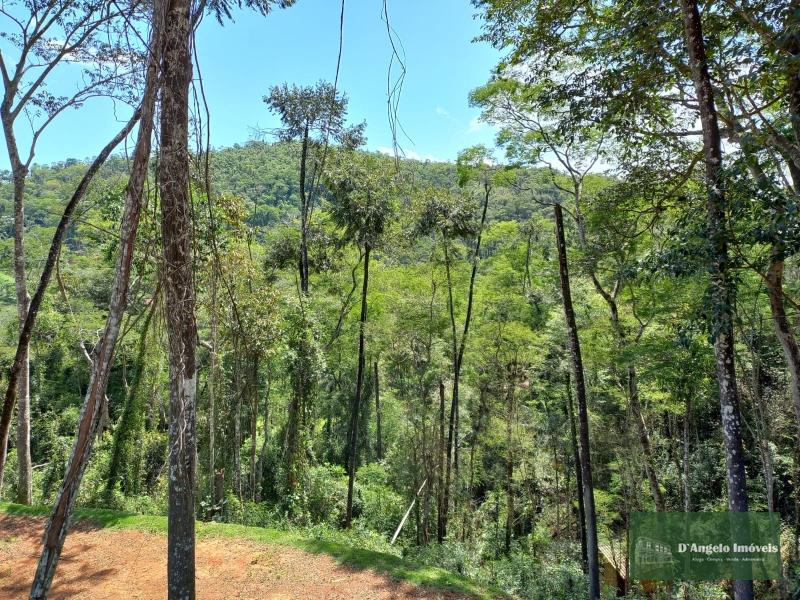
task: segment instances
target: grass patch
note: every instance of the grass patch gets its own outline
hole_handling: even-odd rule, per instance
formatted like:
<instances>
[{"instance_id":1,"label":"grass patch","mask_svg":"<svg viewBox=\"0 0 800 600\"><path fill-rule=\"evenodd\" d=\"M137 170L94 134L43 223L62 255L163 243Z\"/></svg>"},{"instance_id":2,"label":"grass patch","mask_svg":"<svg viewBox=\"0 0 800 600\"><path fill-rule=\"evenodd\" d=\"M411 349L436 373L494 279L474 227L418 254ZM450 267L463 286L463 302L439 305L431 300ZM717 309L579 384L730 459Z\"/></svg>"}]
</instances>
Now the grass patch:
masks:
<instances>
[{"instance_id":1,"label":"grass patch","mask_svg":"<svg viewBox=\"0 0 800 600\"><path fill-rule=\"evenodd\" d=\"M198 538L217 537L246 539L256 542L294 547L312 553L329 555L342 564L359 569L367 569L418 585L469 595L479 600L489 600L508 597L499 590L484 586L441 568L416 564L393 555L363 549L321 539L312 539L301 530L284 530L209 522L196 522L196 534ZM74 511L74 520L90 523L100 528L133 529L159 534L167 534L167 518L162 516L137 515L105 509L91 508L79 508ZM13 515L44 516L49 515L51 507L32 507L10 503L0 502L0 512Z\"/></svg>"}]
</instances>

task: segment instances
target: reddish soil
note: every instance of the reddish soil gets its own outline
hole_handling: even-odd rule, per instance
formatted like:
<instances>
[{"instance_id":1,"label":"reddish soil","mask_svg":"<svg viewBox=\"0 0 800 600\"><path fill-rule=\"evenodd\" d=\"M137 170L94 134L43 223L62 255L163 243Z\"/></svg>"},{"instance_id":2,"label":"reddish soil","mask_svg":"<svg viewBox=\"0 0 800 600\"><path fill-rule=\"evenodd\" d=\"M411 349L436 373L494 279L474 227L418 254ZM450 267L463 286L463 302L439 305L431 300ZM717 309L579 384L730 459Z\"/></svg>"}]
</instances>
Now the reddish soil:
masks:
<instances>
[{"instance_id":1,"label":"reddish soil","mask_svg":"<svg viewBox=\"0 0 800 600\"><path fill-rule=\"evenodd\" d=\"M275 600L316 599L322 600L355 599L431 599L457 600L469 598L463 595L414 586L368 570L359 570L342 565L329 556L308 553L297 549L230 538L204 538L197 542L197 597L204 600L242 599ZM84 600L151 600L166 598L166 538L161 535L132 530L97 529L85 522L80 522L69 532L50 594L51 600L77 599ZM44 519L24 516L0 515L0 599L27 599L40 548Z\"/></svg>"}]
</instances>

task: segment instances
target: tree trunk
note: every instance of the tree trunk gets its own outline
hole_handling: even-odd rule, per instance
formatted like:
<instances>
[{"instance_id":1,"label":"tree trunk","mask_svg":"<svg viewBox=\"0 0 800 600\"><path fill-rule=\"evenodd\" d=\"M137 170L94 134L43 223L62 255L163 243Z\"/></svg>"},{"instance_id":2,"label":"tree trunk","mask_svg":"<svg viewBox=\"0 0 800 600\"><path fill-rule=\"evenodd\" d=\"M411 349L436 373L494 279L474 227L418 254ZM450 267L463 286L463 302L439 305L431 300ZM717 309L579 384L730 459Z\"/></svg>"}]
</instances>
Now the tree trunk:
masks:
<instances>
[{"instance_id":1,"label":"tree trunk","mask_svg":"<svg viewBox=\"0 0 800 600\"><path fill-rule=\"evenodd\" d=\"M30 303L27 287L24 240L24 193L28 169L20 158L14 131L14 119L10 113L14 95L7 90L0 111L12 173L13 189L14 231L14 249L13 266L19 331L21 339ZM29 349L25 346L17 382L18 409L17 442L18 473L19 481L17 501L24 504L31 504L32 478L30 451L30 368ZM5 448L0 453L0 491L3 483L3 462L5 455ZM7 437L0 437L0 443L6 443Z\"/></svg>"},{"instance_id":2,"label":"tree trunk","mask_svg":"<svg viewBox=\"0 0 800 600\"><path fill-rule=\"evenodd\" d=\"M218 350L218 308L217 285L217 272L216 265L212 268L211 281L211 304L210 308L211 316L211 351L209 372L207 381L208 389L208 426L209 434L208 476L209 492L212 499L212 506L217 506L222 499L217 497L214 492L216 488L214 484L216 469L216 454L215 450L216 438L216 393Z\"/></svg>"},{"instance_id":3,"label":"tree trunk","mask_svg":"<svg viewBox=\"0 0 800 600\"><path fill-rule=\"evenodd\" d=\"M365 327L367 319L367 311L368 305L367 300L369 273L370 245L366 243L364 257L364 268L361 299L361 311L359 325L359 341L357 375L355 396L352 404L349 439L350 445L348 455L348 490L345 526L349 528L352 523L352 509L355 477L357 465L358 432L360 411L364 377L365 363Z\"/></svg>"},{"instance_id":4,"label":"tree trunk","mask_svg":"<svg viewBox=\"0 0 800 600\"><path fill-rule=\"evenodd\" d=\"M294 494L299 483L300 468L303 457L300 441L301 433L301 415L307 390L308 379L306 373L309 366L307 362L308 357L305 351L307 347L308 340L303 338L300 342L300 350L293 359L294 364L293 387L288 410L285 440L286 454L286 470L287 474L286 485L286 492L290 495ZM304 320L301 326L307 331L302 331L299 335L308 337L307 324Z\"/></svg>"},{"instance_id":5,"label":"tree trunk","mask_svg":"<svg viewBox=\"0 0 800 600\"><path fill-rule=\"evenodd\" d=\"M158 303L161 287L159 282L156 287L149 309L146 314L137 348L136 359L136 368L132 385L126 391L125 405L123 411L115 428L106 488L106 492L110 494L121 480L123 491L130 491L131 487L125 478L132 448L135 440L141 431L143 422L144 403L140 389L144 377L147 358L148 339L150 328Z\"/></svg>"},{"instance_id":6,"label":"tree trunk","mask_svg":"<svg viewBox=\"0 0 800 600\"><path fill-rule=\"evenodd\" d=\"M634 362L628 362L626 377L627 396L642 451L645 470L653 499L657 511L664 512L666 508L654 464L652 449L649 433L643 416L638 389L638 376ZM625 345L627 344L626 333L619 319L619 311L616 298L620 283L619 279L611 293L605 290L593 272L591 276L595 288L605 301L609 309L609 316L613 331L620 350L624 350ZM579 187L575 191L576 199L580 198L581 191ZM578 221L582 224L582 215L578 209ZM581 235L584 250L587 244ZM578 200L575 205L580 205Z\"/></svg>"},{"instance_id":7,"label":"tree trunk","mask_svg":"<svg viewBox=\"0 0 800 600\"><path fill-rule=\"evenodd\" d=\"M456 484L458 480L459 460L458 426L459 416L459 397L460 377L472 315L475 283L477 274L483 230L485 225L491 189L488 184L484 188L484 200L482 206L481 220L476 239L476 243L472 259L472 265L468 292L467 307L461 339L457 342L455 327L455 320L449 256L446 256L446 262L449 296L449 308L452 331L453 365L453 380L449 427L447 447L447 456L444 493L444 504L443 535L446 535L448 517L451 474L451 462L454 466ZM445 240L445 252L447 255L447 244Z\"/></svg>"},{"instance_id":8,"label":"tree trunk","mask_svg":"<svg viewBox=\"0 0 800 600\"><path fill-rule=\"evenodd\" d=\"M689 63L697 95L702 128L706 170L708 235L711 247L711 265L712 331L717 376L719 388L723 433L725 441L729 502L729 511L746 513L748 506L745 466L742 441L734 358L732 314L733 291L728 270L728 230L726 214L727 206L724 190L721 141L712 85L709 74L701 22L697 0L681 0ZM753 581L738 580L733 583L735 600L751 600L753 596Z\"/></svg>"},{"instance_id":9,"label":"tree trunk","mask_svg":"<svg viewBox=\"0 0 800 600\"><path fill-rule=\"evenodd\" d=\"M379 387L379 379L378 362L374 361L373 365L374 377L374 391L375 399L376 421L376 453L378 461L382 461L383 457L382 427L381 420L381 413Z\"/></svg>"},{"instance_id":10,"label":"tree trunk","mask_svg":"<svg viewBox=\"0 0 800 600\"><path fill-rule=\"evenodd\" d=\"M151 53L148 63L146 83L141 108L141 121L132 163L120 233L120 246L112 289L106 328L93 356L93 366L89 385L84 401L72 453L68 462L65 477L57 494L54 509L45 529L43 550L39 559L30 594L31 600L45 600L63 547L69 520L83 473L88 463L98 422L100 405L105 394L115 348L127 302L128 287L136 237L142 206L142 192L147 173L156 96L158 91L158 67L160 56L162 23L156 3L151 34ZM34 297L26 324L28 332L47 283L46 268ZM103 162L117 143L126 137L138 118L137 114L119 136L113 146L104 148ZM53 240L56 248L61 245L58 230ZM65 228L69 218L65 211L66 220L61 217Z\"/></svg>"},{"instance_id":11,"label":"tree trunk","mask_svg":"<svg viewBox=\"0 0 800 600\"><path fill-rule=\"evenodd\" d=\"M258 461L256 472L255 491L255 502L261 502L261 492L264 466L266 461L268 448L269 438L270 397L271 391L271 368L269 364L267 366L267 376L265 397L264 401L263 430L263 439Z\"/></svg>"},{"instance_id":12,"label":"tree trunk","mask_svg":"<svg viewBox=\"0 0 800 600\"><path fill-rule=\"evenodd\" d=\"M644 464L656 510L660 512L666 511L666 507L655 468L649 434L645 423L639 398L637 373L634 365L630 363L627 370L628 392L630 406L643 454Z\"/></svg>"},{"instance_id":13,"label":"tree trunk","mask_svg":"<svg viewBox=\"0 0 800 600\"><path fill-rule=\"evenodd\" d=\"M425 448L424 431L423 429L422 438L422 456L421 461L417 449L416 439L412 449L412 454L414 469L414 486L418 482L418 478L416 474L421 471L425 474ZM420 507L425 496L414 506L415 530L415 542L417 546L420 546L422 541L421 528L421 522Z\"/></svg>"},{"instance_id":14,"label":"tree trunk","mask_svg":"<svg viewBox=\"0 0 800 600\"><path fill-rule=\"evenodd\" d=\"M18 383L17 430L17 438L16 443L18 467L18 479L17 502L26 505L30 505L32 501L32 468L30 442L31 423L30 416L30 364L29 349L26 349ZM24 174L23 176L23 186L19 186L19 197L16 176L14 185L15 199L15 236L14 273L17 296L17 307L20 335L24 326L30 300L27 291L23 241L24 235L24 215L23 206Z\"/></svg>"},{"instance_id":15,"label":"tree trunk","mask_svg":"<svg viewBox=\"0 0 800 600\"><path fill-rule=\"evenodd\" d=\"M554 204L558 258L562 300L568 332L571 357L572 373L574 379L578 405L578 418L580 434L580 463L582 482L582 491L585 514L585 525L587 545L587 570L589 581L589 598L593 600L600 597L597 527L593 487L593 481L590 452L588 408L580 345L571 294L562 208L559 204Z\"/></svg>"},{"instance_id":16,"label":"tree trunk","mask_svg":"<svg viewBox=\"0 0 800 600\"><path fill-rule=\"evenodd\" d=\"M234 364L235 400L233 416L233 470L234 486L238 500L241 502L243 499L241 469L241 447L242 443L241 422L241 410L244 391L244 386L242 382L242 375L241 354L242 352L240 340L234 346Z\"/></svg>"},{"instance_id":17,"label":"tree trunk","mask_svg":"<svg viewBox=\"0 0 800 600\"><path fill-rule=\"evenodd\" d=\"M774 328L783 350L790 376L790 387L793 404L798 443L800 443L800 349L785 310L783 284L784 260L777 250L773 248L772 258L766 279L767 289Z\"/></svg>"},{"instance_id":18,"label":"tree trunk","mask_svg":"<svg viewBox=\"0 0 800 600\"><path fill-rule=\"evenodd\" d=\"M583 481L582 477L580 455L574 413L571 383L569 373L567 373L566 385L568 416L570 423L570 431L573 456L576 472L577 501L578 507L579 533L581 546L582 566L585 573L587 569L587 548L586 525L586 518L583 497Z\"/></svg>"},{"instance_id":19,"label":"tree trunk","mask_svg":"<svg viewBox=\"0 0 800 600\"><path fill-rule=\"evenodd\" d=\"M750 345L752 369L750 389L753 402L753 409L756 425L755 431L751 430L758 446L762 467L767 508L768 512L774 512L775 508L774 496L775 488L774 463L771 446L772 433L767 404L763 396L762 383L762 367L757 345Z\"/></svg>"},{"instance_id":20,"label":"tree trunk","mask_svg":"<svg viewBox=\"0 0 800 600\"><path fill-rule=\"evenodd\" d=\"M250 395L250 406L251 410L250 431L251 443L252 443L250 459L250 498L255 502L256 490L257 447L257 423L259 399L258 391L259 359L256 355L253 359L251 371L251 380L248 388Z\"/></svg>"},{"instance_id":21,"label":"tree trunk","mask_svg":"<svg viewBox=\"0 0 800 600\"><path fill-rule=\"evenodd\" d=\"M785 40L785 47L791 58L786 61L787 70L786 74L787 84L787 93L791 127L794 136L795 144L800 144L800 120L796 117L800 116L800 67L796 58L800 55L800 33L798 29L800 18L798 11L800 4L797 0L792 0L786 4L786 21L784 31L787 35L783 36ZM794 179L800 174L800 164L793 158L788 163Z\"/></svg>"},{"instance_id":22,"label":"tree trunk","mask_svg":"<svg viewBox=\"0 0 800 600\"><path fill-rule=\"evenodd\" d=\"M437 506L437 543L441 544L445 536L444 511L444 474L446 457L445 446L444 424L445 420L445 394L444 385L442 381L439 382L439 437L438 435L439 448L438 452L439 456Z\"/></svg>"},{"instance_id":23,"label":"tree trunk","mask_svg":"<svg viewBox=\"0 0 800 600\"><path fill-rule=\"evenodd\" d=\"M192 600L195 596L195 520L194 507L195 485L196 419L195 304L192 267L192 220L189 194L188 111L189 86L192 79L190 5L189 0L169 0L165 27L163 88L161 106L161 146L159 170L164 266L165 311L169 344L170 390L167 587L169 600Z\"/></svg>"},{"instance_id":24,"label":"tree trunk","mask_svg":"<svg viewBox=\"0 0 800 600\"><path fill-rule=\"evenodd\" d=\"M89 184L97 172L117 145L132 131L142 114L141 110L137 109L132 117L119 133L103 148L84 175L66 207L53 235L37 288L28 307L24 323L20 333L12 366L7 377L7 385L0 417L0 489L2 483L12 416L17 397L19 382L27 363L28 349L35 321L57 261L62 241L77 206L85 194Z\"/></svg>"},{"instance_id":25,"label":"tree trunk","mask_svg":"<svg viewBox=\"0 0 800 600\"><path fill-rule=\"evenodd\" d=\"M417 530L416 543L419 546L428 544L428 513L430 505L430 495L428 489L425 489L422 500L417 505L415 511L415 522ZM421 420L421 457L422 467L426 479L433 482L428 452L428 444L427 411L425 411ZM427 487L430 489L433 485Z\"/></svg>"},{"instance_id":26,"label":"tree trunk","mask_svg":"<svg viewBox=\"0 0 800 600\"><path fill-rule=\"evenodd\" d=\"M458 364L458 343L456 330L452 280L448 240L444 239L444 253L448 292L448 308L451 324L453 381L446 447L446 457L442 462L442 467L444 474L444 478L442 490L442 500L439 507L437 541L441 542L446 536L449 506L449 495L451 475L451 467L454 439L457 435L455 428L455 420L458 409L459 377L455 374L460 371Z\"/></svg>"},{"instance_id":27,"label":"tree trunk","mask_svg":"<svg viewBox=\"0 0 800 600\"><path fill-rule=\"evenodd\" d=\"M472 538L472 529L471 516L475 510L474 489L475 465L475 453L477 445L477 434L473 434L470 446L469 465L469 474L467 495L469 507L468 511L465 511L464 518L464 533L463 538L467 540Z\"/></svg>"},{"instance_id":28,"label":"tree trunk","mask_svg":"<svg viewBox=\"0 0 800 600\"><path fill-rule=\"evenodd\" d=\"M306 182L307 164L309 141L309 129L306 125L304 132L302 143L300 171L300 191L299 189L301 204L301 233L299 263L300 285L302 294L308 294L309 290L308 242L308 233L309 205L306 190Z\"/></svg>"}]
</instances>

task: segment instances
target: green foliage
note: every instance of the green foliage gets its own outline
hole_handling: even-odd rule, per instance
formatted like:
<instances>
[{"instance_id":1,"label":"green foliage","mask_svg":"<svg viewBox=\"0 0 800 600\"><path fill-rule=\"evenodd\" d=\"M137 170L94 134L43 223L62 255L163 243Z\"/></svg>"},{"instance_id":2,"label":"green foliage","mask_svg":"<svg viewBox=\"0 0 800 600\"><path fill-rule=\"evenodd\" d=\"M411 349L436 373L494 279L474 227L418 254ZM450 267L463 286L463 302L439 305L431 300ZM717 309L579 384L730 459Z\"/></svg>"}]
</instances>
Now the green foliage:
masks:
<instances>
[{"instance_id":1,"label":"green foliage","mask_svg":"<svg viewBox=\"0 0 800 600\"><path fill-rule=\"evenodd\" d=\"M374 531L388 539L394 532L401 520L407 507L402 497L389 485L389 474L384 466L378 463L370 463L359 468L356 475L356 492L358 497L359 509L356 513L359 524L369 531Z\"/></svg>"},{"instance_id":2,"label":"green foliage","mask_svg":"<svg viewBox=\"0 0 800 600\"><path fill-rule=\"evenodd\" d=\"M580 600L587 597L587 585L579 562L562 557L553 556L546 560L532 561L528 554L516 553L507 558L491 563L492 579L497 586L527 600Z\"/></svg>"},{"instance_id":3,"label":"green foliage","mask_svg":"<svg viewBox=\"0 0 800 600\"><path fill-rule=\"evenodd\" d=\"M347 476L344 468L338 465L323 465L312 467L306 471L303 487L305 499L304 507L310 523L326 523L333 526L337 526L344 522L347 494Z\"/></svg>"},{"instance_id":4,"label":"green foliage","mask_svg":"<svg viewBox=\"0 0 800 600\"><path fill-rule=\"evenodd\" d=\"M386 229L390 225L397 207L397 196L399 192L398 175L390 170L390 164L384 159L372 154L348 152L340 152L335 155L326 177L327 186L330 193L329 209L333 223L343 230L344 239L362 246L379 247Z\"/></svg>"},{"instance_id":5,"label":"green foliage","mask_svg":"<svg viewBox=\"0 0 800 600\"><path fill-rule=\"evenodd\" d=\"M313 86L299 87L295 85L290 86L285 83L271 88L269 92L263 99L268 108L279 116L284 126L277 133L282 141L309 139L309 136L320 136L316 143L336 142L347 148L356 148L364 143L363 131L366 123L347 128L345 121L348 102L346 95L337 91L333 84L321 80Z\"/></svg>"},{"instance_id":6,"label":"green foliage","mask_svg":"<svg viewBox=\"0 0 800 600\"><path fill-rule=\"evenodd\" d=\"M298 295L300 144L296 137L273 145L255 142L211 153L212 197L194 187L198 340L199 515L205 522L199 535L216 535L217 528L258 539L282 540L415 581L475 590L455 573L497 586L522 598L585 597L578 557L574 458L566 405L568 360L553 238L552 203L561 202L568 214L566 228L574 301L589 388L595 494L603 537L622 541L630 512L654 508L630 408L625 372L635 363L639 393L663 497L671 510L682 509L687 487L695 510L724 510L726 487L710 332L700 183L688 180L678 203L663 199L674 184L662 178L664 162L687 160L691 151L632 160L621 177L585 175L578 207L569 175L554 169L506 168L493 162L488 148L468 148L454 165L403 161L331 146L308 232L312 294ZM124 164L116 158L106 166L60 259L62 289L51 289L37 327L32 353L35 501L52 503L70 451L89 367L75 342L90 348L104 322L115 244L95 229L112 229L119 213ZM164 514L166 505L167 371L162 307L151 311L158 283L158 224L147 214L134 260L135 283L109 387L109 424L96 444L78 502L83 507L113 507L133 513ZM792 520L795 460L786 376L759 275L746 270L746 261L763 266L775 237L786 236L786 298L796 298L793 207L791 199L748 184L742 172L732 175L738 267L737 364L741 379L751 505L765 508L763 447L771 451L776 507L787 525ZM472 322L461 375L458 419L459 475L453 477L449 533L441 545L435 543L439 468L439 383L445 385L444 439L449 427L453 326L465 319L475 240L484 193L492 193L477 264ZM342 531L348 483L344 468L347 427L354 394L359 284L365 243L371 247L367 356L359 434L353 528ZM82 171L78 163L32 168L29 221L31 261L41 256L54 209ZM550 118L561 104L547 99L544 89L526 89L497 78L473 95L488 119L507 116L506 108L539 109ZM544 157L547 140L567 138L569 127L533 135L507 127L500 137L515 162ZM5 336L0 361L9 364L16 333L13 285L0 279L0 318ZM377 459L374 362L378 363L384 457ZM615 291L620 338L598 287ZM689 486L683 481L683 425L689 419ZM2 495L12 499L17 482L12 450ZM514 504L510 551L504 548L509 491ZM0 238L0 261L10 273L12 240ZM395 546L388 542L413 499L416 503ZM691 587L695 597L719 598L719 585ZM163 522L114 516L111 521L163 528ZM312 140L312 163L321 169L323 136ZM8 185L0 182L0 216L8 213ZM752 392L756 364L766 412ZM209 465L212 415L215 425L214 466ZM594 131L577 141L595 145ZM513 91L516 106L501 106ZM758 443L771 426L769 445Z\"/></svg>"}]
</instances>

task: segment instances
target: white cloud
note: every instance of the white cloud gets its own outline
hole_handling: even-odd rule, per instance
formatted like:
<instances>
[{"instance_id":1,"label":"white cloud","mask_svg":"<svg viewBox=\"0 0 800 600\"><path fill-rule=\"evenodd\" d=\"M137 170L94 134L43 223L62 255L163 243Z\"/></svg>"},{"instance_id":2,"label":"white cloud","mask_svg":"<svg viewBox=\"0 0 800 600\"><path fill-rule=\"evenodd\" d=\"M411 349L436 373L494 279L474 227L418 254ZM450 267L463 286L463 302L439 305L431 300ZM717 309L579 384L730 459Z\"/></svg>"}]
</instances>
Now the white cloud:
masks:
<instances>
[{"instance_id":1,"label":"white cloud","mask_svg":"<svg viewBox=\"0 0 800 600\"><path fill-rule=\"evenodd\" d=\"M435 111L437 115L446 119L450 119L450 114L447 110L440 106L437 106L435 110Z\"/></svg>"}]
</instances>

